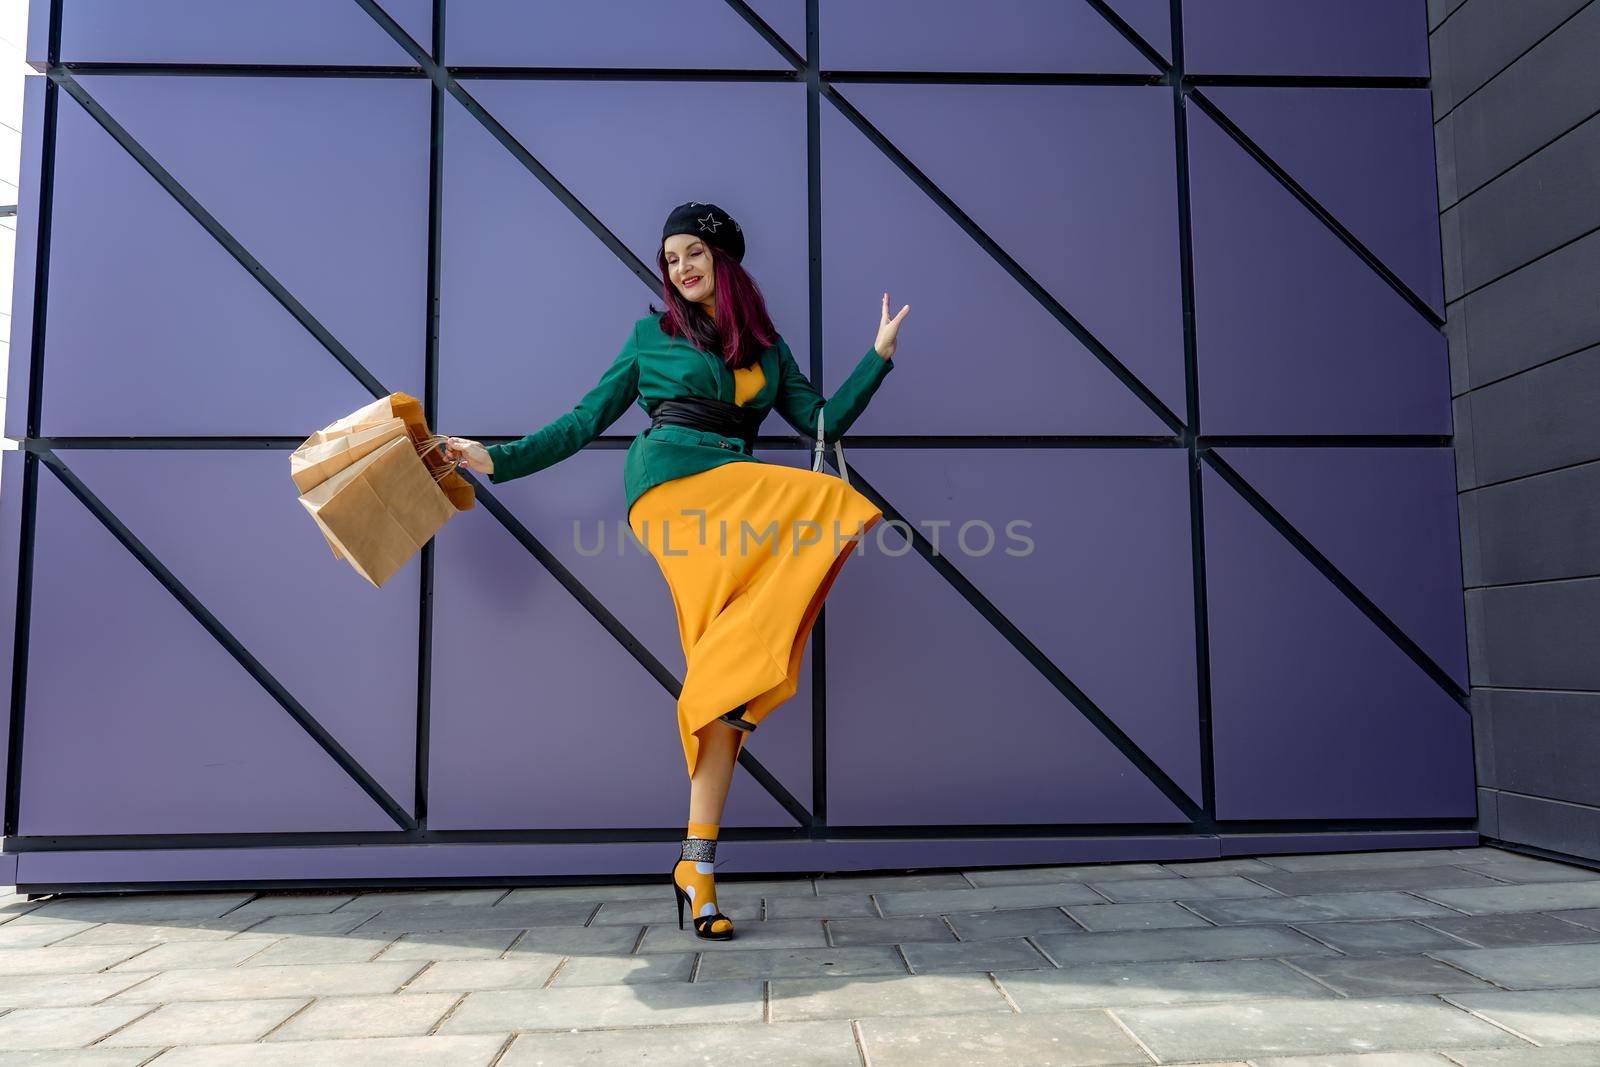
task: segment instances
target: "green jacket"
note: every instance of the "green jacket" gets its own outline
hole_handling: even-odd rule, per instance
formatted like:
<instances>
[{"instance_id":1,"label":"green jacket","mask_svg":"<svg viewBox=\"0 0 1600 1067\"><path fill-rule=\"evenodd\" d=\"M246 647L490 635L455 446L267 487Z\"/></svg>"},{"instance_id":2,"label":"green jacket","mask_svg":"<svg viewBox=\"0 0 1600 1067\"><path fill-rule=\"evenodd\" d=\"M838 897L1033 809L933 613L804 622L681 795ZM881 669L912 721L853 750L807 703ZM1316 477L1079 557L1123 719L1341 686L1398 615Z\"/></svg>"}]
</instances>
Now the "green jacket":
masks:
<instances>
[{"instance_id":1,"label":"green jacket","mask_svg":"<svg viewBox=\"0 0 1600 1067\"><path fill-rule=\"evenodd\" d=\"M635 400L647 412L660 400L691 395L734 401L734 374L720 358L695 347L686 339L670 337L661 330L658 313L640 318L616 359L575 407L537 431L515 441L486 446L493 461L492 485L534 473L577 453L623 415ZM823 434L828 443L837 439L856 420L894 364L870 347L831 397L825 400L801 371L781 334L776 346L767 348L759 358L766 384L744 406L766 412L775 408L788 424L808 439L815 436L818 408L823 409ZM730 462L760 462L739 439L680 425L641 430L628 448L623 475L627 510L646 490L658 484Z\"/></svg>"}]
</instances>

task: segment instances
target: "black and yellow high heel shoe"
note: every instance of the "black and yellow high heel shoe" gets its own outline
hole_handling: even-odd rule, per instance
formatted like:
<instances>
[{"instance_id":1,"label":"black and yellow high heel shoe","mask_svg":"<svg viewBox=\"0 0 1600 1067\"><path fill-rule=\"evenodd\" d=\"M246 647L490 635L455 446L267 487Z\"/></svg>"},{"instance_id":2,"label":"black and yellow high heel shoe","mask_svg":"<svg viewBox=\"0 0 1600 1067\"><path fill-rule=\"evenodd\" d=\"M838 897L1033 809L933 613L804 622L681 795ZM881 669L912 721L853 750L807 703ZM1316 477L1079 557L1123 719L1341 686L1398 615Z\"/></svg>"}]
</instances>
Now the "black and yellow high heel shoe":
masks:
<instances>
[{"instance_id":1,"label":"black and yellow high heel shoe","mask_svg":"<svg viewBox=\"0 0 1600 1067\"><path fill-rule=\"evenodd\" d=\"M679 860L670 873L678 909L678 927L683 930L684 906L689 904L694 934L701 939L723 941L733 939L734 933L733 921L713 907L711 911L704 914L696 913L702 908L694 901L697 896L705 897L704 888L710 885L710 869L715 857L717 841L697 838L685 838L682 843ZM690 866L683 872L691 884L686 888L679 880L680 870L687 862Z\"/></svg>"}]
</instances>

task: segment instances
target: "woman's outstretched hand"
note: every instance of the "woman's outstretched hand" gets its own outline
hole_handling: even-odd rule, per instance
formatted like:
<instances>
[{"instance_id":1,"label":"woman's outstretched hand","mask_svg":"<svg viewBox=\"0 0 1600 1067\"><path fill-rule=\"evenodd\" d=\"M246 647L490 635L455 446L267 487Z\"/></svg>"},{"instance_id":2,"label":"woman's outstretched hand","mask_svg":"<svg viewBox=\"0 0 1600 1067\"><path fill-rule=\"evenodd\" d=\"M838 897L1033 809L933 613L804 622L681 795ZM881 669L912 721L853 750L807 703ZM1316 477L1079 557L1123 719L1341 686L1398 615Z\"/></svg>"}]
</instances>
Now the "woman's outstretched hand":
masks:
<instances>
[{"instance_id":1,"label":"woman's outstretched hand","mask_svg":"<svg viewBox=\"0 0 1600 1067\"><path fill-rule=\"evenodd\" d=\"M474 440L457 437L447 437L445 445L445 453L453 464L466 466L474 472L487 475L493 473L493 461L484 446Z\"/></svg>"},{"instance_id":2,"label":"woman's outstretched hand","mask_svg":"<svg viewBox=\"0 0 1600 1067\"><path fill-rule=\"evenodd\" d=\"M885 359L892 358L897 344L897 332L909 309L909 305L905 305L891 320L889 316L889 295L886 291L883 296L881 321L874 347L881 357Z\"/></svg>"}]
</instances>

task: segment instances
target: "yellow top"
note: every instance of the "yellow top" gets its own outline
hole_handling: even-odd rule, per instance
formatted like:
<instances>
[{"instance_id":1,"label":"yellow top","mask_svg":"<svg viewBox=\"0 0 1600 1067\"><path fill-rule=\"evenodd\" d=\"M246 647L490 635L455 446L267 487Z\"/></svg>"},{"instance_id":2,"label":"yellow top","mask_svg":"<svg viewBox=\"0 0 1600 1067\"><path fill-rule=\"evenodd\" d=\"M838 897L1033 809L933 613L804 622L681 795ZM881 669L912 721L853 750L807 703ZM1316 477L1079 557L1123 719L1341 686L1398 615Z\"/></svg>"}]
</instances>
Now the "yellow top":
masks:
<instances>
[{"instance_id":1,"label":"yellow top","mask_svg":"<svg viewBox=\"0 0 1600 1067\"><path fill-rule=\"evenodd\" d=\"M735 384L734 402L740 406L751 399L764 387L766 379L759 362L755 362L748 367L734 370Z\"/></svg>"}]
</instances>

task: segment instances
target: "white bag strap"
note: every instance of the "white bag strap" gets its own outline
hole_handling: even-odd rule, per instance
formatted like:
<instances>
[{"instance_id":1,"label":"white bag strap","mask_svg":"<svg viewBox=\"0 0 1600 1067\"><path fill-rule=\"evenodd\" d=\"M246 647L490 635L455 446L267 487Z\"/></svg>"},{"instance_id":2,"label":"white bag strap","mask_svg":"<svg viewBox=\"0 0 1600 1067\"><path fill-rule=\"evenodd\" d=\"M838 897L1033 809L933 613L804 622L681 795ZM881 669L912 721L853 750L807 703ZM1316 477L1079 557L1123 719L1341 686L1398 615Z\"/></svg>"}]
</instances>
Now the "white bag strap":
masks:
<instances>
[{"instance_id":1,"label":"white bag strap","mask_svg":"<svg viewBox=\"0 0 1600 1067\"><path fill-rule=\"evenodd\" d=\"M813 471L821 471L822 457L825 446L823 431L823 409L819 407L818 412L813 458ZM834 441L834 448L841 479L847 484L850 484L841 441Z\"/></svg>"}]
</instances>

